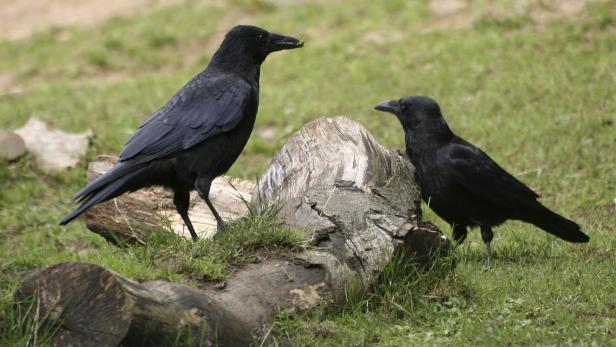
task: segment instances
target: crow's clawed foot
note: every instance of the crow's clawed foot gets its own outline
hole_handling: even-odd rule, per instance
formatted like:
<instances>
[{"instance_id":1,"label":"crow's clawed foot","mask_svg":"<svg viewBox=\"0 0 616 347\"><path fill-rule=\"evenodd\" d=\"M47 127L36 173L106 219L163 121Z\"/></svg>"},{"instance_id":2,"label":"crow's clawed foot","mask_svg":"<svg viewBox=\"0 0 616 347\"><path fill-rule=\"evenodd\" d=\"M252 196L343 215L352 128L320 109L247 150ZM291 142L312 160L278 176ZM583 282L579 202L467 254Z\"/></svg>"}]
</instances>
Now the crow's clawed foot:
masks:
<instances>
[{"instance_id":1,"label":"crow's clawed foot","mask_svg":"<svg viewBox=\"0 0 616 347\"><path fill-rule=\"evenodd\" d=\"M226 224L224 222L220 221L217 224L217 232L219 233L224 231L226 227Z\"/></svg>"},{"instance_id":2,"label":"crow's clawed foot","mask_svg":"<svg viewBox=\"0 0 616 347\"><path fill-rule=\"evenodd\" d=\"M484 265L487 269L488 268L491 266L491 247L490 242L486 242L486 257L484 261Z\"/></svg>"},{"instance_id":3,"label":"crow's clawed foot","mask_svg":"<svg viewBox=\"0 0 616 347\"><path fill-rule=\"evenodd\" d=\"M491 266L492 260L491 262L491 257L487 257L482 261L484 269L489 269Z\"/></svg>"}]
</instances>

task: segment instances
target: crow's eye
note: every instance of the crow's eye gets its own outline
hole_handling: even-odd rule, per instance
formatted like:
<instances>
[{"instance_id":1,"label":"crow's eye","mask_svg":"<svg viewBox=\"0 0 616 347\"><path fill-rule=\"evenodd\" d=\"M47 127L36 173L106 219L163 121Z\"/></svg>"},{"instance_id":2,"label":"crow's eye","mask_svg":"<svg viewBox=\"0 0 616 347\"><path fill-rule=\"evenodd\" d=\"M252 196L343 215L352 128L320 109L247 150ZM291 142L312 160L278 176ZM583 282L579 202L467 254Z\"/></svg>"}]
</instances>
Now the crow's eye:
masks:
<instances>
[{"instance_id":1,"label":"crow's eye","mask_svg":"<svg viewBox=\"0 0 616 347\"><path fill-rule=\"evenodd\" d=\"M407 107L407 105L402 105L401 108L403 110L405 110Z\"/></svg>"},{"instance_id":2,"label":"crow's eye","mask_svg":"<svg viewBox=\"0 0 616 347\"><path fill-rule=\"evenodd\" d=\"M263 39L265 35L263 34L259 34L258 37L259 39Z\"/></svg>"}]
</instances>

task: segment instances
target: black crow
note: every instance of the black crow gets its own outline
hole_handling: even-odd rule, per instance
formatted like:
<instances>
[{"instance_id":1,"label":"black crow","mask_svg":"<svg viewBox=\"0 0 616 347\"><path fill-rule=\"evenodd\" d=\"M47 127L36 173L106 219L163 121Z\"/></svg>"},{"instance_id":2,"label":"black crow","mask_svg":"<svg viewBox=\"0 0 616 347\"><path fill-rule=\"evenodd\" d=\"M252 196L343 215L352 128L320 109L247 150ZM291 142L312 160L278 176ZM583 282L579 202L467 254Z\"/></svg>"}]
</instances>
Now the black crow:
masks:
<instances>
[{"instance_id":1,"label":"black crow","mask_svg":"<svg viewBox=\"0 0 616 347\"><path fill-rule=\"evenodd\" d=\"M75 195L74 199L81 202L80 206L64 218L59 224L65 225L94 205L116 197L124 193L155 185L167 187L174 191L174 204L195 241L198 237L188 216L189 192L195 188L207 204L217 221L218 230L224 230L224 222L208 198L212 180L228 170L242 151L252 131L258 108L260 66L271 52L302 47L304 43L295 38L272 33L258 27L241 25L235 27L227 33L221 45L206 68L183 87L160 109L152 114L139 128L126 143L115 166L103 175L94 180Z\"/></svg>"},{"instance_id":2,"label":"black crow","mask_svg":"<svg viewBox=\"0 0 616 347\"><path fill-rule=\"evenodd\" d=\"M446 122L437 103L428 97L414 96L396 100L387 101L375 106L376 110L392 113L398 117L404 129L407 153L415 167L417 179L420 186L422 198L436 214L453 226L453 236L458 245L466 239L468 227L480 227L482 238L486 245L488 266L491 258L490 242L493 238L492 226L497 226L509 219L513 219L531 223L548 232L569 242L584 243L589 241L589 237L581 231L579 225L549 210L538 201L539 195L503 169L481 150L453 133Z\"/></svg>"}]
</instances>

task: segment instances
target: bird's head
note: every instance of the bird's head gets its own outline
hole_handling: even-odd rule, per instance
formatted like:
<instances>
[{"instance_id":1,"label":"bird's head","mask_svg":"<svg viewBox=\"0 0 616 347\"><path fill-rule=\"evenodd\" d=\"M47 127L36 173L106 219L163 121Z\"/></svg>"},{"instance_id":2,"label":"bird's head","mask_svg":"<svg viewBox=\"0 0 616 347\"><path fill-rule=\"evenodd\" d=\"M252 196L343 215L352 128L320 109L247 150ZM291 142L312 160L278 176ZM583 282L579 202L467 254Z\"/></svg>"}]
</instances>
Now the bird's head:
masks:
<instances>
[{"instance_id":1,"label":"bird's head","mask_svg":"<svg viewBox=\"0 0 616 347\"><path fill-rule=\"evenodd\" d=\"M293 37L269 32L259 27L247 25L238 25L230 30L226 35L216 55L220 55L224 56L228 59L236 59L247 58L254 62L259 63L263 62L270 53L278 51L303 47L303 42Z\"/></svg>"},{"instance_id":2,"label":"bird's head","mask_svg":"<svg viewBox=\"0 0 616 347\"><path fill-rule=\"evenodd\" d=\"M400 121L405 131L409 131L415 133L450 133L449 128L442 114L439 106L436 101L428 97L422 96L411 96L397 100L391 100L383 102L375 106L375 110L391 113L396 115Z\"/></svg>"}]
</instances>

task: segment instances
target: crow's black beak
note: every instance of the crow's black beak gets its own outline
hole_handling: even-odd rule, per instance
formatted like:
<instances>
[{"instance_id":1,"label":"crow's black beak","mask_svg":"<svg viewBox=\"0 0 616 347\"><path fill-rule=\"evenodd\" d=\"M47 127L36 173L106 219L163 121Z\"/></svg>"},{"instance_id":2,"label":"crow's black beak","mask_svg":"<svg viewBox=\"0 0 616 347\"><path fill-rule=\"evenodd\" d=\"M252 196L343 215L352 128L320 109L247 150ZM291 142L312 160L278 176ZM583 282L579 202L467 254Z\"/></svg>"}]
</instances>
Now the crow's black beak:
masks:
<instances>
[{"instance_id":1,"label":"crow's black beak","mask_svg":"<svg viewBox=\"0 0 616 347\"><path fill-rule=\"evenodd\" d=\"M293 49L303 47L304 43L296 38L290 36L278 35L280 34L270 33L270 52L273 52L282 50Z\"/></svg>"},{"instance_id":2,"label":"crow's black beak","mask_svg":"<svg viewBox=\"0 0 616 347\"><path fill-rule=\"evenodd\" d=\"M374 107L376 110L396 114L399 112L399 104L398 100L389 100L379 104Z\"/></svg>"}]
</instances>

